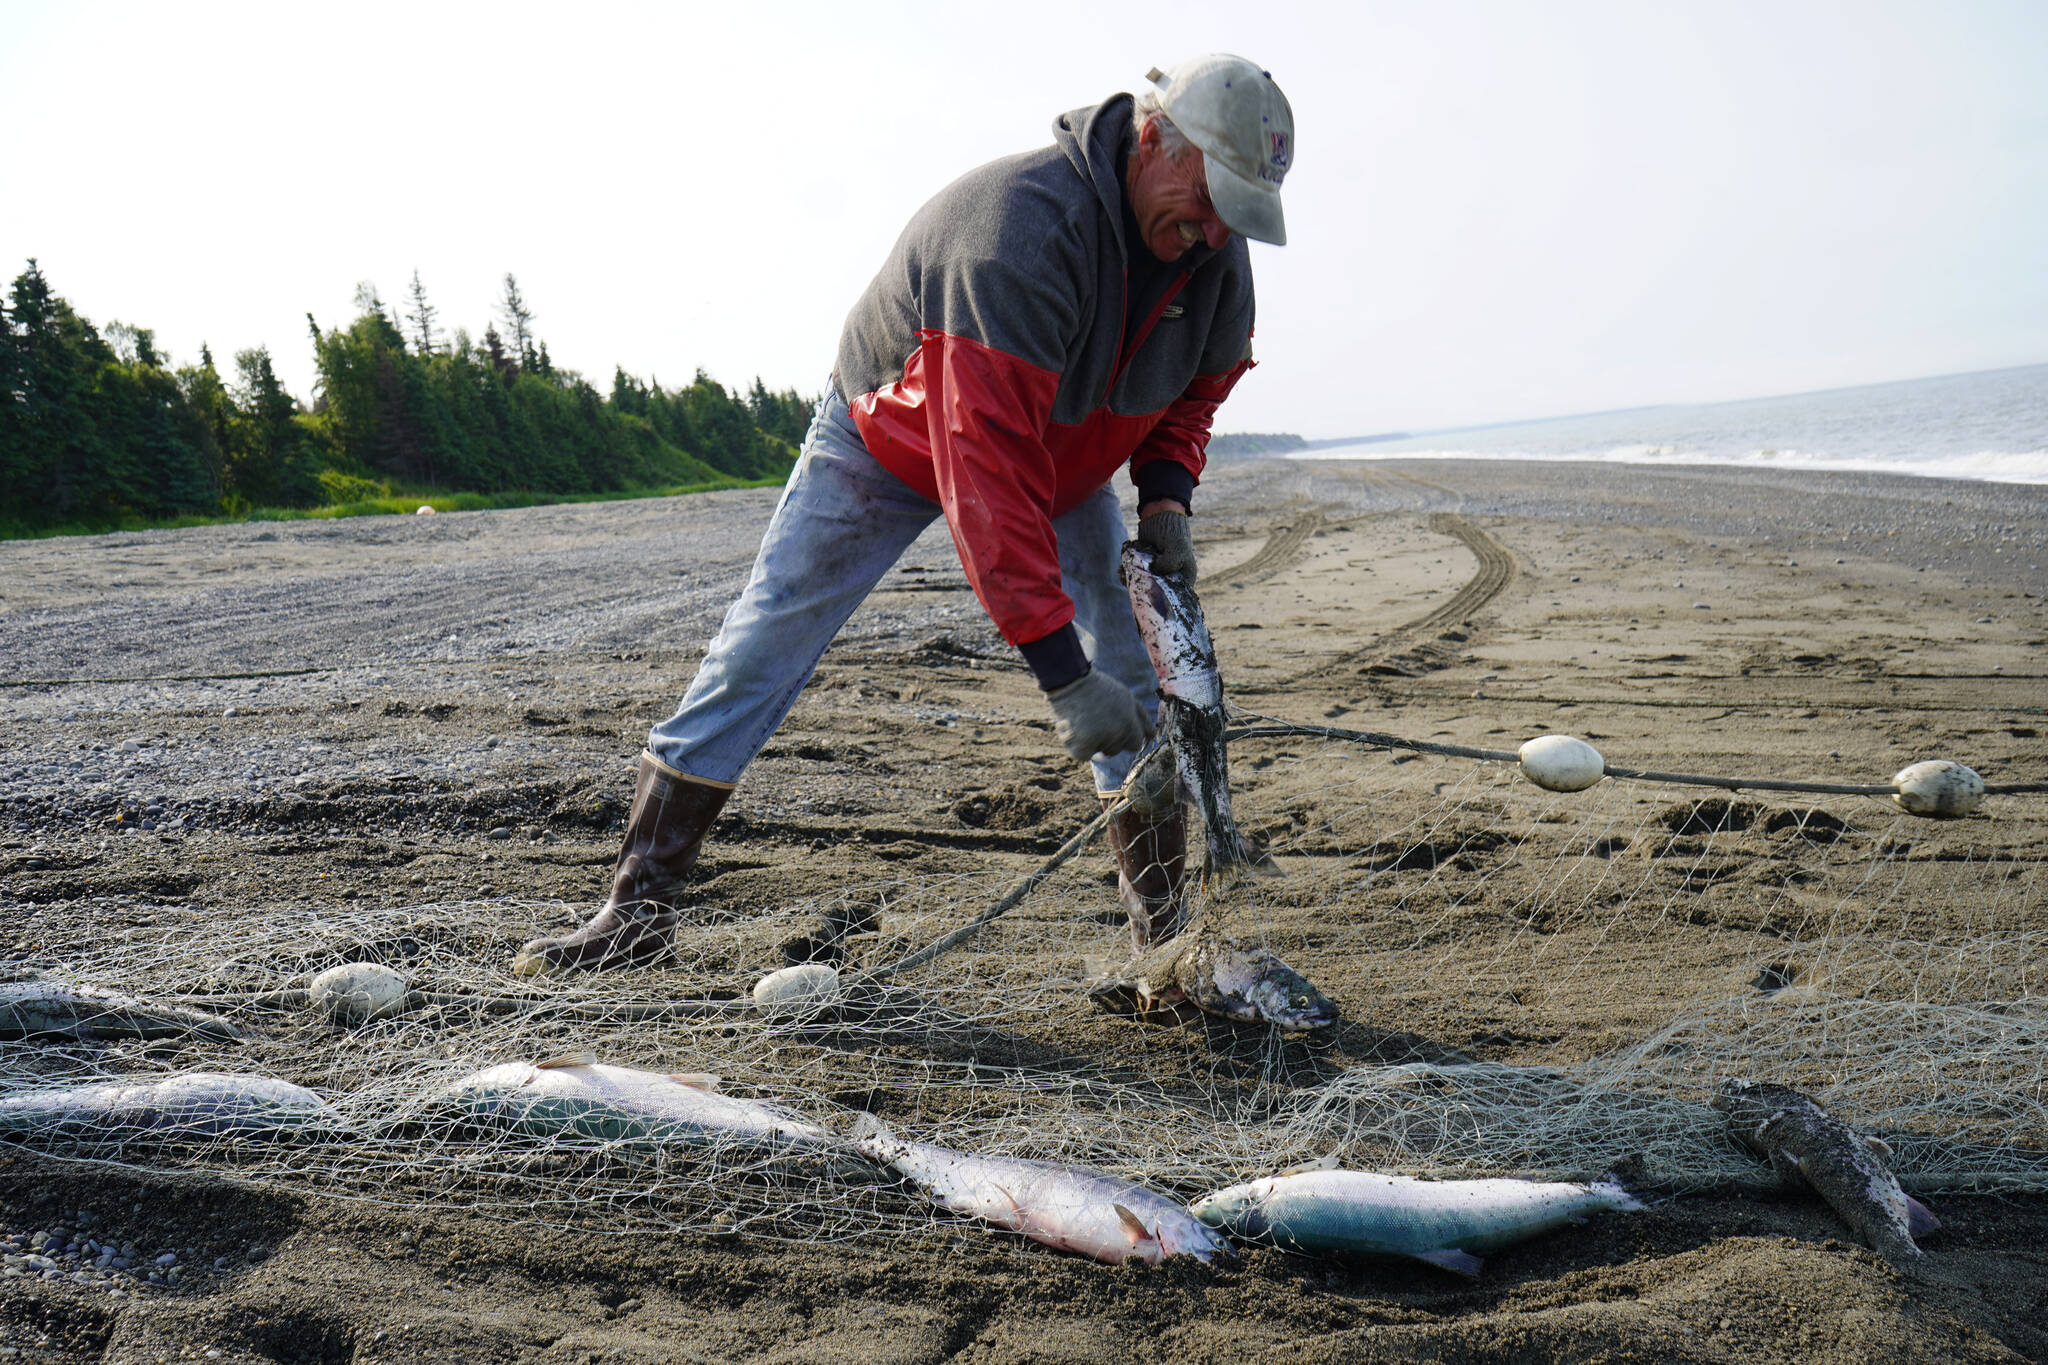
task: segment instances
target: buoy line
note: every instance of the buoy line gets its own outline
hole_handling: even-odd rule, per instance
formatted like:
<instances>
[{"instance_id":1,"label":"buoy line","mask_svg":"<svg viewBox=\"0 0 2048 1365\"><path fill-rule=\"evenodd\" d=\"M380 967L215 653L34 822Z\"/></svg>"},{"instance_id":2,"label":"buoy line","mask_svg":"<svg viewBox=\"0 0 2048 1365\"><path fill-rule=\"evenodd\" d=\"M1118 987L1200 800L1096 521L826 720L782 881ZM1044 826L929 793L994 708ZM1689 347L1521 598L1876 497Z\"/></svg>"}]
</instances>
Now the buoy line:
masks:
<instances>
[{"instance_id":1,"label":"buoy line","mask_svg":"<svg viewBox=\"0 0 2048 1365\"><path fill-rule=\"evenodd\" d=\"M1522 765L1527 757L1522 751L1499 750L1412 740L1389 734L1291 722L1269 722L1229 728L1225 733L1226 742L1257 738L1283 738L1308 736L1363 744L1367 746ZM1895 797L1899 794L1899 778L1880 784L1825 783L1668 772L1603 764L1605 777L1737 790L1780 791ZM2011 783L1980 783L1982 795L2048 794L2048 781Z\"/></svg>"}]
</instances>

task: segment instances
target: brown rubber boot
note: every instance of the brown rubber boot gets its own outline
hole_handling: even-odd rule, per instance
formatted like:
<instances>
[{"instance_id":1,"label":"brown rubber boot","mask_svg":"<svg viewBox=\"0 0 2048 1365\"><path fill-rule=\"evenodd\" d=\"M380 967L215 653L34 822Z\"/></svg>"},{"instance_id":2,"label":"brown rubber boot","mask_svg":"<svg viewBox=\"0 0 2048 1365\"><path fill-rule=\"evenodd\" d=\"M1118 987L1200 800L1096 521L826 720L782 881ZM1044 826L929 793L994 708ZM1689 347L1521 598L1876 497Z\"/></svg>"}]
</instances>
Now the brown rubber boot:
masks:
<instances>
[{"instance_id":1,"label":"brown rubber boot","mask_svg":"<svg viewBox=\"0 0 2048 1365\"><path fill-rule=\"evenodd\" d=\"M535 975L569 969L599 970L650 963L670 950L677 916L676 896L696 859L707 831L729 796L732 789L688 778L665 766L651 754L642 753L633 803L607 904L587 925L562 938L539 938L522 946L512 965L516 975Z\"/></svg>"},{"instance_id":2,"label":"brown rubber boot","mask_svg":"<svg viewBox=\"0 0 2048 1365\"><path fill-rule=\"evenodd\" d=\"M1109 843L1119 871L1119 898L1129 920L1135 949L1140 950L1175 936L1186 921L1187 905L1184 884L1186 838L1183 808L1175 801L1161 813L1148 815L1134 808L1111 818L1107 828ZM1116 798L1103 798L1106 808Z\"/></svg>"}]
</instances>

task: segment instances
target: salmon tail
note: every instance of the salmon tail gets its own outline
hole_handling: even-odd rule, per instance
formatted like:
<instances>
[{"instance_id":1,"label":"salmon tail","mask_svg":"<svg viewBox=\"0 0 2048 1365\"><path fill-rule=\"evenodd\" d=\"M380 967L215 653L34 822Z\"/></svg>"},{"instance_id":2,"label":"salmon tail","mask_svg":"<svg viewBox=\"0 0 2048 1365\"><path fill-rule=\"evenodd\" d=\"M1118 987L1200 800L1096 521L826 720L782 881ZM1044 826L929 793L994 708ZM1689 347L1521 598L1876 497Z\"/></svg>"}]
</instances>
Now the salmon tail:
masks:
<instances>
[{"instance_id":1,"label":"salmon tail","mask_svg":"<svg viewBox=\"0 0 2048 1365\"><path fill-rule=\"evenodd\" d=\"M1243 863L1250 872L1259 877L1271 879L1281 879L1288 875L1286 869L1272 854L1264 841L1241 831L1239 835L1240 854Z\"/></svg>"},{"instance_id":2,"label":"salmon tail","mask_svg":"<svg viewBox=\"0 0 2048 1365\"><path fill-rule=\"evenodd\" d=\"M887 1124L873 1113L863 1112L856 1116L852 1132L855 1145L875 1159L886 1163L896 1155L901 1145Z\"/></svg>"},{"instance_id":3,"label":"salmon tail","mask_svg":"<svg viewBox=\"0 0 2048 1365\"><path fill-rule=\"evenodd\" d=\"M1587 1188L1602 1199L1610 1209L1618 1211L1644 1211L1650 1206L1625 1186L1617 1175L1611 1172L1600 1180L1590 1184Z\"/></svg>"}]
</instances>

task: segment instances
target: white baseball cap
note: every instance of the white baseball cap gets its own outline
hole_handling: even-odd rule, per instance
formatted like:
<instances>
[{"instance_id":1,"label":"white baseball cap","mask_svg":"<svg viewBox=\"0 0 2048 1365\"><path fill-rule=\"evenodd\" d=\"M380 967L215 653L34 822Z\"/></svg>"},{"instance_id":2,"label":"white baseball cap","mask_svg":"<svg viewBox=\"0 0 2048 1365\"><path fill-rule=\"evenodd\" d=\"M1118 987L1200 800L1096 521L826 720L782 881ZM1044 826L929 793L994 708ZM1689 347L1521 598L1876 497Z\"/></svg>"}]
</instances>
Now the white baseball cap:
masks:
<instances>
[{"instance_id":1,"label":"white baseball cap","mask_svg":"<svg viewBox=\"0 0 2048 1365\"><path fill-rule=\"evenodd\" d=\"M1160 108L1204 155L1210 196L1224 225L1244 236L1280 246L1286 239L1280 196L1281 183L1291 164L1294 136L1291 106L1268 72L1244 58L1226 54L1209 54L1184 61L1164 72L1155 67L1146 76L1159 90Z\"/></svg>"}]
</instances>

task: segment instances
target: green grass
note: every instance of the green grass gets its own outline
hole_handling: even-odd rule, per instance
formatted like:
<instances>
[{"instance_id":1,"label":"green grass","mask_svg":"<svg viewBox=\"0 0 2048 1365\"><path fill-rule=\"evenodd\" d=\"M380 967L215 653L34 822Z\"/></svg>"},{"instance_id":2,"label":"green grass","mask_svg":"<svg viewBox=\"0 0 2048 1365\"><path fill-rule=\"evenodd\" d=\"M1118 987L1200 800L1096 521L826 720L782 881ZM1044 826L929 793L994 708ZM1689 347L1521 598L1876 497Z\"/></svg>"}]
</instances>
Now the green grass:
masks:
<instances>
[{"instance_id":1,"label":"green grass","mask_svg":"<svg viewBox=\"0 0 2048 1365\"><path fill-rule=\"evenodd\" d=\"M0 539L30 539L256 522L269 522L383 515L415 515L421 506L430 506L440 513L677 496L717 490L781 486L783 477L749 481L736 479L569 494L512 491L496 493L455 492L423 488L376 497L307 508L257 507L243 514L188 515L166 518L127 516L83 520L45 526L31 526L11 520L0 520Z\"/></svg>"}]
</instances>

